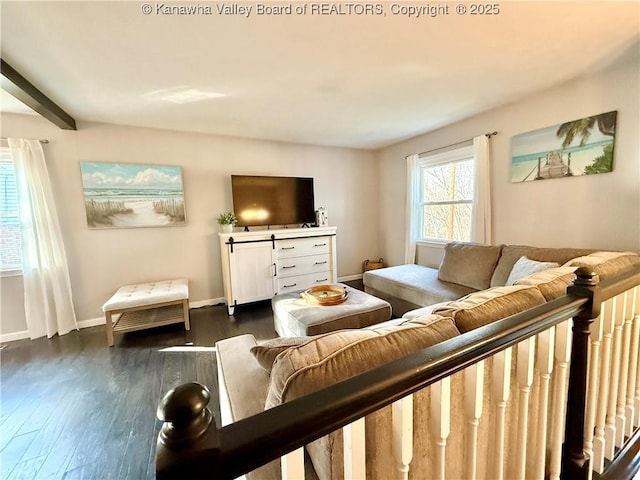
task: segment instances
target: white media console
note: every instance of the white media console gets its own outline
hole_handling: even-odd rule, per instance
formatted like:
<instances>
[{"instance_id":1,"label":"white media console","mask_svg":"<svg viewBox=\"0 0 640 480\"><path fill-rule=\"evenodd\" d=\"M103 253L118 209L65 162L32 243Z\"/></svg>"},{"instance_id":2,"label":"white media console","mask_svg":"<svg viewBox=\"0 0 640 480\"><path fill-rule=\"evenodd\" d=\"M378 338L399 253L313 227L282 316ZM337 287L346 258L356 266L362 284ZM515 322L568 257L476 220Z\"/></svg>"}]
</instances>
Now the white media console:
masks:
<instances>
[{"instance_id":1,"label":"white media console","mask_svg":"<svg viewBox=\"0 0 640 480\"><path fill-rule=\"evenodd\" d=\"M229 315L233 315L235 306L252 302L269 299L275 295L308 288L315 284L329 284L337 282L336 250L336 227L312 227L227 233L219 233L225 298Z\"/></svg>"}]
</instances>

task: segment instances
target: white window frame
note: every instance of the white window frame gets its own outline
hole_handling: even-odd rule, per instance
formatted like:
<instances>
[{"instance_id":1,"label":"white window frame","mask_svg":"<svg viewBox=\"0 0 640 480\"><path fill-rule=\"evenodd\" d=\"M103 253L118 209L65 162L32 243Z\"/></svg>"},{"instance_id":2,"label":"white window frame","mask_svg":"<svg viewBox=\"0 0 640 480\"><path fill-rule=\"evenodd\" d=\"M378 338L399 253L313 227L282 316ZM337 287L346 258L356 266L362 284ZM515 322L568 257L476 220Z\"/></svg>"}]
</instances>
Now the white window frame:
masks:
<instances>
[{"instance_id":1,"label":"white window frame","mask_svg":"<svg viewBox=\"0 0 640 480\"><path fill-rule=\"evenodd\" d=\"M11 268L6 268L0 263L0 277L22 276L23 272L22 266L11 266ZM5 163L9 163L13 164L13 161L11 157L10 149L4 146L0 146L0 162ZM18 246L21 252L21 245ZM19 219L19 212L18 214L18 221Z\"/></svg>"},{"instance_id":2,"label":"white window frame","mask_svg":"<svg viewBox=\"0 0 640 480\"><path fill-rule=\"evenodd\" d=\"M428 168L467 161L474 159L474 149L472 144L460 147L439 153L421 155L418 159L416 173L418 177L417 181L418 187L418 196L419 200L417 208L420 209L418 231L420 235L417 242L424 244L438 245L442 246L452 241L448 239L424 237L424 209L425 205L441 205L464 204L471 204L473 209L473 197L469 200L460 200L436 202L424 202L424 171ZM475 175L475 164L474 166L474 177Z\"/></svg>"}]
</instances>

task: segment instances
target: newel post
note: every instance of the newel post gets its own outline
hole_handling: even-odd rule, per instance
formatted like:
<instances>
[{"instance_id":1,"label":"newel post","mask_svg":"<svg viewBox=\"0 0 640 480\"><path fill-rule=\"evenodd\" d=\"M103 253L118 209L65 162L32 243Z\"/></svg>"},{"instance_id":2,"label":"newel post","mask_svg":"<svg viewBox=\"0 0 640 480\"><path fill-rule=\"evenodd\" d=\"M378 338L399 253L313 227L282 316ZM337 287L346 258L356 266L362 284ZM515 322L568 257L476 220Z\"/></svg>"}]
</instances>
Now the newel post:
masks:
<instances>
[{"instance_id":1,"label":"newel post","mask_svg":"<svg viewBox=\"0 0 640 480\"><path fill-rule=\"evenodd\" d=\"M157 410L157 418L164 422L158 437L156 453L156 479L163 480L189 478L215 478L218 467L219 452L218 433L211 411L207 408L210 398L209 390L199 383L191 382L179 386L169 391L162 399Z\"/></svg>"},{"instance_id":2,"label":"newel post","mask_svg":"<svg viewBox=\"0 0 640 480\"><path fill-rule=\"evenodd\" d=\"M571 362L570 366L565 433L565 442L563 446L563 456L561 470L561 478L568 479L586 480L589 476L590 459L584 450L584 430L586 403L586 390L588 370L588 346L590 331L590 325L600 313L601 295L598 285L599 277L587 267L580 267L575 271L576 277L573 284L567 288L567 294L590 299L573 319Z\"/></svg>"}]
</instances>

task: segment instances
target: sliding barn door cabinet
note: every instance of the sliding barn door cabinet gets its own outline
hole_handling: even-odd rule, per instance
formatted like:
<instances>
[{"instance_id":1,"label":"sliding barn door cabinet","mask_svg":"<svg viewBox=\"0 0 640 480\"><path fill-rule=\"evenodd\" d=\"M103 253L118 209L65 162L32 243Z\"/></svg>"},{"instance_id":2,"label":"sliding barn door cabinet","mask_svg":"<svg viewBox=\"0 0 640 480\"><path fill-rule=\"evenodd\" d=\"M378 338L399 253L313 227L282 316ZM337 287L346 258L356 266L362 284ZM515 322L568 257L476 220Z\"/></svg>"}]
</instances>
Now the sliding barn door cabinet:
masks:
<instances>
[{"instance_id":1,"label":"sliding barn door cabinet","mask_svg":"<svg viewBox=\"0 0 640 480\"><path fill-rule=\"evenodd\" d=\"M225 298L229 315L233 315L235 306L271 298L275 295L305 289L317 284L337 283L336 251L336 227L314 227L271 230L263 230L252 232L219 233Z\"/></svg>"}]
</instances>

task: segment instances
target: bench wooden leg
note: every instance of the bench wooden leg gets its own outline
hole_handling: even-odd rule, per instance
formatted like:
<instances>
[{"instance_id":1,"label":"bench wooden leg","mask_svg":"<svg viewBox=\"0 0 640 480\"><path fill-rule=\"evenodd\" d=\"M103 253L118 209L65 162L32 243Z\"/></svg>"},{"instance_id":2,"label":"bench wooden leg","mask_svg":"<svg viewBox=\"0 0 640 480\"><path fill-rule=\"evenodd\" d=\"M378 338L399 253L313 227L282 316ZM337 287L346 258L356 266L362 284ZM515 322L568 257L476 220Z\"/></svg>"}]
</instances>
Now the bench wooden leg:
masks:
<instances>
[{"instance_id":1,"label":"bench wooden leg","mask_svg":"<svg viewBox=\"0 0 640 480\"><path fill-rule=\"evenodd\" d=\"M182 303L183 303L183 313L185 328L186 330L190 330L190 326L189 307L189 303L188 299L184 299Z\"/></svg>"},{"instance_id":2,"label":"bench wooden leg","mask_svg":"<svg viewBox=\"0 0 640 480\"><path fill-rule=\"evenodd\" d=\"M111 348L114 344L114 340L113 329L112 316L111 311L106 311L105 314L105 320L107 339L107 345Z\"/></svg>"}]
</instances>

